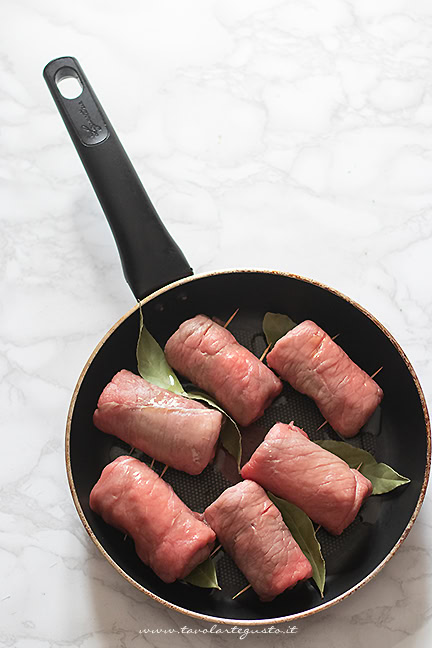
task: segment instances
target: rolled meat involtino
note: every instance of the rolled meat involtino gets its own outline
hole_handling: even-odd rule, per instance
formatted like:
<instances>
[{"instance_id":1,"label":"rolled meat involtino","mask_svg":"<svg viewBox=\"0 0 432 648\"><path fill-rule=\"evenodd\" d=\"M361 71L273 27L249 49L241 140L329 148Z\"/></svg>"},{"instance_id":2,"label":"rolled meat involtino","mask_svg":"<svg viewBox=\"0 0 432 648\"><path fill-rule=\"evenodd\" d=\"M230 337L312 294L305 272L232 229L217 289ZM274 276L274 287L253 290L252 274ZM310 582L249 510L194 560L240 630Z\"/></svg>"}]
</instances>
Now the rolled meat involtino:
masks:
<instances>
[{"instance_id":1,"label":"rolled meat involtino","mask_svg":"<svg viewBox=\"0 0 432 648\"><path fill-rule=\"evenodd\" d=\"M347 526L353 522L363 502L372 492L372 483L358 471L349 467L344 461L311 441L305 432L293 424L278 423L273 426L247 463L243 466L241 473L243 478L254 480L267 490L299 507L315 522L323 526L326 530L335 535L340 535Z\"/></svg>"},{"instance_id":2,"label":"rolled meat involtino","mask_svg":"<svg viewBox=\"0 0 432 648\"><path fill-rule=\"evenodd\" d=\"M325 418L335 431L345 438L353 437L367 421L382 400L383 392L376 382L350 359L348 355L314 322L307 320L297 326L276 342L274 347L267 357L267 364L283 379L290 383L295 389L312 398Z\"/></svg>"},{"instance_id":3,"label":"rolled meat involtino","mask_svg":"<svg viewBox=\"0 0 432 648\"><path fill-rule=\"evenodd\" d=\"M114 435L150 456L179 470L195 475L201 473L215 455L215 446L219 436L223 416L219 411L210 409L202 404L160 388L127 370L123 370L116 374L101 394L93 418L94 424L103 432Z\"/></svg>"},{"instance_id":4,"label":"rolled meat involtino","mask_svg":"<svg viewBox=\"0 0 432 648\"><path fill-rule=\"evenodd\" d=\"M103 518L105 522L130 535L134 542L136 551L140 559L147 565L166 583L171 583L178 579L185 578L194 568L208 557L214 545L215 535L214 531L200 519L200 515L191 511L179 498L170 486L145 464L131 457L122 456L105 467L99 479L90 494L90 508Z\"/></svg>"},{"instance_id":5,"label":"rolled meat involtino","mask_svg":"<svg viewBox=\"0 0 432 648\"><path fill-rule=\"evenodd\" d=\"M312 577L312 567L287 528L278 509L271 501L261 486L252 481L247 480L238 483L224 491L204 512L205 519L216 533L219 541L246 577L254 590L262 601L270 601L287 589L294 587L297 583Z\"/></svg>"},{"instance_id":6,"label":"rolled meat involtino","mask_svg":"<svg viewBox=\"0 0 432 648\"><path fill-rule=\"evenodd\" d=\"M196 385L213 396L232 417L241 425L246 426L262 416L265 410L282 390L282 384L272 371L247 349L238 343L231 333L204 315L198 315L193 318L185 321L169 339L165 347L165 355L170 365Z\"/></svg>"}]
</instances>

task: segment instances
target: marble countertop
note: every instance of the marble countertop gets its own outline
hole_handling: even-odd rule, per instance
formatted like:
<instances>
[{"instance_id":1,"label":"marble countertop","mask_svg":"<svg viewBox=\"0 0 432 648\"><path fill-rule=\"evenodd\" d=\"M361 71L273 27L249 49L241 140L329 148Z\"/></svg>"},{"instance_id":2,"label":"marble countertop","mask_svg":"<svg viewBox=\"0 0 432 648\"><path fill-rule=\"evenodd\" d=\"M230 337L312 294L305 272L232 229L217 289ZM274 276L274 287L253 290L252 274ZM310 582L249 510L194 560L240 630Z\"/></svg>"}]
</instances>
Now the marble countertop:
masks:
<instances>
[{"instance_id":1,"label":"marble countertop","mask_svg":"<svg viewBox=\"0 0 432 648\"><path fill-rule=\"evenodd\" d=\"M241 637L200 633L211 625L168 610L133 588L104 560L83 529L70 496L64 463L64 430L70 398L83 365L103 334L134 304L108 226L42 78L44 64L59 56L74 55L85 69L159 213L196 272L238 267L273 268L317 279L352 297L380 320L398 340L416 370L430 407L432 396L432 99L432 6L423 0L364 1L332 0L124 0L121 4L78 0L73 4L3 0L0 27L0 183L1 225L0 410L3 450L0 455L1 512L0 559L0 645L17 648L163 646L173 645L172 635L139 633L143 628L178 629L187 624L190 631L175 635L175 646L228 646ZM414 527L400 550L379 575L358 592L333 608L299 621L293 636L257 635L243 639L250 645L325 646L343 648L349 635L352 645L407 648L429 646L432 629L432 506L428 495Z\"/></svg>"}]
</instances>

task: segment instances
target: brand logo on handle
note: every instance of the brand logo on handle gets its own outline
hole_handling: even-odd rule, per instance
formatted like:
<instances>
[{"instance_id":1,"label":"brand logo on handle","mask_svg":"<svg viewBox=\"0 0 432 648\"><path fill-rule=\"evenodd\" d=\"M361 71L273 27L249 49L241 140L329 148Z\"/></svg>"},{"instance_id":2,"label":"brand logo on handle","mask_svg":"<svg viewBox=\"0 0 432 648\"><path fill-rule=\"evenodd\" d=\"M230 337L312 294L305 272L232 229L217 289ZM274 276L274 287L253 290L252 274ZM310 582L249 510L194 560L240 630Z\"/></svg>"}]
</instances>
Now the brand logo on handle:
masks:
<instances>
[{"instance_id":1,"label":"brand logo on handle","mask_svg":"<svg viewBox=\"0 0 432 648\"><path fill-rule=\"evenodd\" d=\"M102 127L95 123L91 118L89 112L81 99L78 103L80 107L78 112L83 115L87 122L87 124L83 124L81 127L91 139L98 136L102 130Z\"/></svg>"}]
</instances>

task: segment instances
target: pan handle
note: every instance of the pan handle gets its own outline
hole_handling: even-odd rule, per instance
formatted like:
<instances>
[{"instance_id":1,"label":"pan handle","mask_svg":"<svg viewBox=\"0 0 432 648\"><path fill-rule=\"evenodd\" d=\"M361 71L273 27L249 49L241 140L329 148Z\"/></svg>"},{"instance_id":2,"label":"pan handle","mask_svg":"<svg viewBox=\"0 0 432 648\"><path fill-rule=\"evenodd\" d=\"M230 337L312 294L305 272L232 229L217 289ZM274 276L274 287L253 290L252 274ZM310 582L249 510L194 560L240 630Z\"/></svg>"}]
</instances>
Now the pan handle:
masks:
<instances>
[{"instance_id":1,"label":"pan handle","mask_svg":"<svg viewBox=\"0 0 432 648\"><path fill-rule=\"evenodd\" d=\"M49 62L43 73L46 82L96 193L110 226L118 248L125 278L137 299L141 299L155 290L176 280L194 274L188 262L158 216L133 166L77 60L72 57L62 57ZM78 81L82 89L79 95L73 98L66 98L59 89L58 82L71 77Z\"/></svg>"}]
</instances>

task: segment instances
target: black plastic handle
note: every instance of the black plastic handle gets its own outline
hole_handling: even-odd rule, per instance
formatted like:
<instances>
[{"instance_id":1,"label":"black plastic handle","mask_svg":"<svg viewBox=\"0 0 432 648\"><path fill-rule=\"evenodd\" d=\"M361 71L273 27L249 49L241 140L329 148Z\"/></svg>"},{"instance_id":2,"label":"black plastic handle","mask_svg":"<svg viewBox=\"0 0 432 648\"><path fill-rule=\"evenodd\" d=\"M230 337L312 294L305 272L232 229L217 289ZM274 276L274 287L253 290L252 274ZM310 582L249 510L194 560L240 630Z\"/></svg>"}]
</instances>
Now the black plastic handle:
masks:
<instances>
[{"instance_id":1,"label":"black plastic handle","mask_svg":"<svg viewBox=\"0 0 432 648\"><path fill-rule=\"evenodd\" d=\"M112 230L119 252L125 277L136 298L141 299L157 289L183 277L190 276L193 272L185 257L159 218L133 166L77 60L72 57L62 57L52 61L45 67L43 75L96 193ZM71 77L78 79L83 91L76 98L68 99L61 94L58 84L62 79Z\"/></svg>"}]
</instances>

